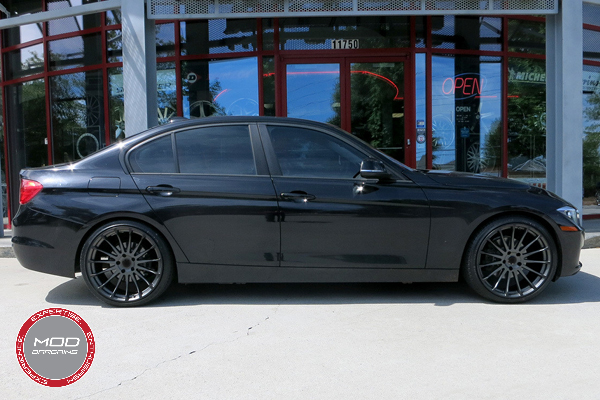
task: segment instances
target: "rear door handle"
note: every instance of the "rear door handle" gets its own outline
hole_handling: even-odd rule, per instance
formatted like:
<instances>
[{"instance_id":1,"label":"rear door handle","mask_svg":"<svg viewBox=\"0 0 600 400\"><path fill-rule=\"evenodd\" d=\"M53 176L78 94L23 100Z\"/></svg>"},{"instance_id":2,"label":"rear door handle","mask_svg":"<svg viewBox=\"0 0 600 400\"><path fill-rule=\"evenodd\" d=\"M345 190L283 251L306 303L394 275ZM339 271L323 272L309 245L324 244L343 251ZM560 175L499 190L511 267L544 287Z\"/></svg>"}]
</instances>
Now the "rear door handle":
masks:
<instances>
[{"instance_id":1,"label":"rear door handle","mask_svg":"<svg viewBox=\"0 0 600 400\"><path fill-rule=\"evenodd\" d=\"M305 202L310 201L316 199L316 196L307 193L303 191L291 191L293 192L285 193L281 193L281 197L286 200L291 200L297 202Z\"/></svg>"},{"instance_id":2,"label":"rear door handle","mask_svg":"<svg viewBox=\"0 0 600 400\"><path fill-rule=\"evenodd\" d=\"M156 186L150 186L146 188L146 191L152 194L159 195L165 197L167 197L179 192L180 192L180 189L178 188L173 187L169 185L160 185Z\"/></svg>"}]
</instances>

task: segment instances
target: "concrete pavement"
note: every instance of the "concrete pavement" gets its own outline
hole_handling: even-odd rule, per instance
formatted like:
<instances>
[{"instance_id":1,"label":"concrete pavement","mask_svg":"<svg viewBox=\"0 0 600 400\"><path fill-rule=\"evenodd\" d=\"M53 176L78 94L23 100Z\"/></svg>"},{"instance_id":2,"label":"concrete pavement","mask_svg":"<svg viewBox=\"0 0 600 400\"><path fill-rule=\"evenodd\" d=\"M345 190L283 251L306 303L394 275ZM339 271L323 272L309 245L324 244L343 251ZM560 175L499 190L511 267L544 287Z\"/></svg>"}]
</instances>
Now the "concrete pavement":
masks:
<instances>
[{"instance_id":1,"label":"concrete pavement","mask_svg":"<svg viewBox=\"0 0 600 400\"><path fill-rule=\"evenodd\" d=\"M464 284L222 285L174 286L162 300L144 308L120 309L102 306L87 290L82 279L67 279L33 272L20 267L15 259L0 259L2 274L0 297L2 321L0 328L0 399L97 399L134 397L148 399L183 398L222 399L500 399L513 398L544 399L597 399L600 392L600 317L600 248L582 251L583 270L577 275L554 282L541 297L523 305L500 305L487 302L472 294ZM20 368L15 357L15 339L23 322L36 311L50 307L63 307L78 313L91 326L96 342L96 355L90 371L75 384L62 388L46 388L30 380Z\"/></svg>"}]
</instances>

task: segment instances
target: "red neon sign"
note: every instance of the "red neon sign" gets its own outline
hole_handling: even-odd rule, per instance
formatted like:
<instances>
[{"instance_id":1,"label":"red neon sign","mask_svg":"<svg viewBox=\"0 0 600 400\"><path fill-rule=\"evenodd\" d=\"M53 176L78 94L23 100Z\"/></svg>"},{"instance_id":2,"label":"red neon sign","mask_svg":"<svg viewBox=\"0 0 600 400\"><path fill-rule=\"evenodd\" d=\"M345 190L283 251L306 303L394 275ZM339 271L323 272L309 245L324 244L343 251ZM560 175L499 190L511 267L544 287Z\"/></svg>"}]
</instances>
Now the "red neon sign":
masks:
<instances>
[{"instance_id":1,"label":"red neon sign","mask_svg":"<svg viewBox=\"0 0 600 400\"><path fill-rule=\"evenodd\" d=\"M453 77L449 77L444 80L442 86L442 92L446 95L454 95L458 99L466 99L475 96L480 97L485 83L484 81L484 77L478 74L461 74Z\"/></svg>"}]
</instances>

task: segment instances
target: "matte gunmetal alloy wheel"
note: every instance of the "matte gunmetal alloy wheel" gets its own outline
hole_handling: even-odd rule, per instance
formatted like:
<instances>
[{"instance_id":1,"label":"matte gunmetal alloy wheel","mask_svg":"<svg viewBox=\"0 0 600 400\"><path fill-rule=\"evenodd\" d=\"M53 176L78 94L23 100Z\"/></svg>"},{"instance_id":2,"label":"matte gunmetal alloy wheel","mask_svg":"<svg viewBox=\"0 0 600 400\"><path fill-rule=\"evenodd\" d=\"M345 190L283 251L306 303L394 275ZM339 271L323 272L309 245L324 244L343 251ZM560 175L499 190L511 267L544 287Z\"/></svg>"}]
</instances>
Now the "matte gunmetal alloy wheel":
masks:
<instances>
[{"instance_id":1,"label":"matte gunmetal alloy wheel","mask_svg":"<svg viewBox=\"0 0 600 400\"><path fill-rule=\"evenodd\" d=\"M467 282L472 289L485 298L502 303L516 303L526 301L540 294L554 276L557 266L557 253L554 240L545 228L533 220L517 217L498 219L492 222L479 231L467 248L465 262L463 266L463 274Z\"/></svg>"},{"instance_id":2,"label":"matte gunmetal alloy wheel","mask_svg":"<svg viewBox=\"0 0 600 400\"><path fill-rule=\"evenodd\" d=\"M118 306L135 306L145 304L159 297L169 286L173 277L173 264L169 249L165 242L156 232L142 224L131 221L117 221L105 225L96 230L88 239L83 247L81 255L81 271L86 283L94 295L101 300L111 305Z\"/></svg>"}]
</instances>

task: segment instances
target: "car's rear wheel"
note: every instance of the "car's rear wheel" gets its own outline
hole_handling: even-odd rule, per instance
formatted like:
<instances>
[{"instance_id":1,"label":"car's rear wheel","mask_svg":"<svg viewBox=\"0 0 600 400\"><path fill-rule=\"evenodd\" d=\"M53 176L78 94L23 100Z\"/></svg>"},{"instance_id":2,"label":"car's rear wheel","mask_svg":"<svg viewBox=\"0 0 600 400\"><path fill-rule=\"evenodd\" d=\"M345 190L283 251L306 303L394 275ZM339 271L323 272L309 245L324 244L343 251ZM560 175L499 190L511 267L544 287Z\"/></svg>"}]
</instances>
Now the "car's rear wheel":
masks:
<instances>
[{"instance_id":1,"label":"car's rear wheel","mask_svg":"<svg viewBox=\"0 0 600 400\"><path fill-rule=\"evenodd\" d=\"M168 246L162 237L149 227L133 221L115 221L102 226L92 233L85 243L82 249L80 262L82 275L88 287L96 297L108 304L116 306L133 306L145 304L159 297L169 286L173 278L173 263L171 254Z\"/></svg>"},{"instance_id":2,"label":"car's rear wheel","mask_svg":"<svg viewBox=\"0 0 600 400\"><path fill-rule=\"evenodd\" d=\"M463 275L466 281L473 290L485 298L502 303L516 303L526 301L540 294L552 279L556 271L558 258L555 242L550 234L542 225L531 219L520 217L508 217L491 222L482 228L468 245L463 266Z\"/></svg>"}]
</instances>

